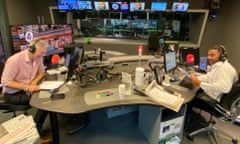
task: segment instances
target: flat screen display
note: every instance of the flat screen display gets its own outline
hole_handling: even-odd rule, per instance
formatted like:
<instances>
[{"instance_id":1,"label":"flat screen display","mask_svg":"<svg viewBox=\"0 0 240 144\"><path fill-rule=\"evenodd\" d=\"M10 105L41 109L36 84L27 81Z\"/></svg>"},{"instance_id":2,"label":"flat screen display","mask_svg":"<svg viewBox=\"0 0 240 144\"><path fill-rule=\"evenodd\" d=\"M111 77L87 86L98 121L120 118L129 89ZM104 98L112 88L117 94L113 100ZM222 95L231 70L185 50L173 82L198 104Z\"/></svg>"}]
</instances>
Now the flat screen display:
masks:
<instances>
[{"instance_id":1,"label":"flat screen display","mask_svg":"<svg viewBox=\"0 0 240 144\"><path fill-rule=\"evenodd\" d=\"M0 34L0 62L1 62L3 57L4 57L3 45L2 41L1 32Z\"/></svg>"},{"instance_id":2,"label":"flat screen display","mask_svg":"<svg viewBox=\"0 0 240 144\"><path fill-rule=\"evenodd\" d=\"M172 9L172 11L179 12L186 12L188 9L189 3L187 2L173 2Z\"/></svg>"},{"instance_id":3,"label":"flat screen display","mask_svg":"<svg viewBox=\"0 0 240 144\"><path fill-rule=\"evenodd\" d=\"M128 12L129 10L128 2L110 2L110 8L111 12Z\"/></svg>"},{"instance_id":4,"label":"flat screen display","mask_svg":"<svg viewBox=\"0 0 240 144\"><path fill-rule=\"evenodd\" d=\"M63 11L68 11L77 10L78 8L77 1L75 0L57 0L56 4L58 9L58 10Z\"/></svg>"},{"instance_id":5,"label":"flat screen display","mask_svg":"<svg viewBox=\"0 0 240 144\"><path fill-rule=\"evenodd\" d=\"M152 2L151 5L151 11L166 11L167 7L167 2Z\"/></svg>"},{"instance_id":6,"label":"flat screen display","mask_svg":"<svg viewBox=\"0 0 240 144\"><path fill-rule=\"evenodd\" d=\"M78 9L79 10L92 10L92 2L90 1L78 1L80 0L77 1Z\"/></svg>"},{"instance_id":7,"label":"flat screen display","mask_svg":"<svg viewBox=\"0 0 240 144\"><path fill-rule=\"evenodd\" d=\"M109 10L109 2L104 1L100 2L98 2L94 1L94 4L95 10Z\"/></svg>"},{"instance_id":8,"label":"flat screen display","mask_svg":"<svg viewBox=\"0 0 240 144\"><path fill-rule=\"evenodd\" d=\"M72 25L62 25L52 24L46 25L42 24L44 25L10 25L11 34L12 38L14 52L17 52L22 50L27 49L30 42L33 38L40 38L44 40L48 43L48 49L46 55L50 55L56 53L62 53L63 51L63 46L66 44L71 44L73 41Z\"/></svg>"},{"instance_id":9,"label":"flat screen display","mask_svg":"<svg viewBox=\"0 0 240 144\"><path fill-rule=\"evenodd\" d=\"M164 64L166 73L168 73L172 70L176 68L177 65L176 60L176 52L174 51L167 51L169 52L165 52L164 55Z\"/></svg>"},{"instance_id":10,"label":"flat screen display","mask_svg":"<svg viewBox=\"0 0 240 144\"><path fill-rule=\"evenodd\" d=\"M145 9L145 2L130 2L130 10L131 12L138 11L144 11Z\"/></svg>"}]
</instances>

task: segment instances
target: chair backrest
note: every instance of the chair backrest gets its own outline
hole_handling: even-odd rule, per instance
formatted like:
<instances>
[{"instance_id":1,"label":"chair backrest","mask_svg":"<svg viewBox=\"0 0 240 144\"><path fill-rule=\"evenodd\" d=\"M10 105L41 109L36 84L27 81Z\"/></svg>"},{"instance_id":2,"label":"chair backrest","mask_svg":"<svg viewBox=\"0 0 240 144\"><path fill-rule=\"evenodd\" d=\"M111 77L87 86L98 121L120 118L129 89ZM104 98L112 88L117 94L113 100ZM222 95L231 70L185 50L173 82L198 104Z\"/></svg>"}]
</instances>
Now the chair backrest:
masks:
<instances>
[{"instance_id":1,"label":"chair backrest","mask_svg":"<svg viewBox=\"0 0 240 144\"><path fill-rule=\"evenodd\" d=\"M223 95L220 102L221 106L228 110L231 110L233 105L239 101L240 101L240 84L239 82L235 84L234 84L231 90L228 94Z\"/></svg>"}]
</instances>

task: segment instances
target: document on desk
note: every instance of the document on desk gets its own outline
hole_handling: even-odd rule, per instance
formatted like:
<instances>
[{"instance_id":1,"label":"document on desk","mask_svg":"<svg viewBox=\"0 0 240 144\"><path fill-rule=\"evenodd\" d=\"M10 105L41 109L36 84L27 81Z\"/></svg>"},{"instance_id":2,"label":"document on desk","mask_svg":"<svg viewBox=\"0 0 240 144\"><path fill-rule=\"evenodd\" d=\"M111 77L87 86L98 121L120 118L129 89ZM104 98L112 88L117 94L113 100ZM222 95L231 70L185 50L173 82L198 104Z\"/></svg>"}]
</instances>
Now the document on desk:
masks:
<instances>
[{"instance_id":1,"label":"document on desk","mask_svg":"<svg viewBox=\"0 0 240 144\"><path fill-rule=\"evenodd\" d=\"M40 85L40 89L43 90L52 90L60 88L64 83L64 81L43 81Z\"/></svg>"},{"instance_id":2,"label":"document on desk","mask_svg":"<svg viewBox=\"0 0 240 144\"><path fill-rule=\"evenodd\" d=\"M166 90L162 87L157 84L156 81L153 81L146 89L146 93L150 98L151 96L152 100L162 105L167 108L168 108L177 112L179 111L184 101L184 100L181 96L181 94L175 92L171 92L167 90Z\"/></svg>"}]
</instances>

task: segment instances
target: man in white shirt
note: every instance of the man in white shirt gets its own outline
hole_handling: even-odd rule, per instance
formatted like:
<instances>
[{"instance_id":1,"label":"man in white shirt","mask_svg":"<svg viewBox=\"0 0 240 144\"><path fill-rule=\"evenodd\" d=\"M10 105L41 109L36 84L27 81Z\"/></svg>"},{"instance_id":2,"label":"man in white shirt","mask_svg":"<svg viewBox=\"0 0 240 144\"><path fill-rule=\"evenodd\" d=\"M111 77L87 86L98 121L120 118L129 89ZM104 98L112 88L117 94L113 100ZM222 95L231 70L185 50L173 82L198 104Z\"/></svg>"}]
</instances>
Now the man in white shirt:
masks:
<instances>
[{"instance_id":1,"label":"man in white shirt","mask_svg":"<svg viewBox=\"0 0 240 144\"><path fill-rule=\"evenodd\" d=\"M225 47L221 45L217 45L212 47L208 50L208 54L207 56L210 67L209 71L205 75L197 76L193 74L191 74L191 79L194 86L199 87L200 87L200 89L196 94L195 98L189 103L188 104L187 116L186 121L189 122L194 118L192 115L192 107L196 107L204 110L208 110L209 109L209 105L205 104L204 101L206 101L210 103L220 102L221 99L224 94L228 93L231 91L232 87L238 80L238 74L234 67L228 62L227 57L227 53Z\"/></svg>"},{"instance_id":2,"label":"man in white shirt","mask_svg":"<svg viewBox=\"0 0 240 144\"><path fill-rule=\"evenodd\" d=\"M198 77L193 74L191 76L192 83L196 86L198 86L203 90L204 94L198 95L197 96L198 98L210 101L216 101L220 102L221 97L226 93L229 93L231 89L233 84L235 84L238 80L238 74L234 67L228 62L227 57L227 53L225 47L221 45L217 45L212 47L208 50L208 63L211 67L209 73L208 71L206 75L202 75Z\"/></svg>"}]
</instances>

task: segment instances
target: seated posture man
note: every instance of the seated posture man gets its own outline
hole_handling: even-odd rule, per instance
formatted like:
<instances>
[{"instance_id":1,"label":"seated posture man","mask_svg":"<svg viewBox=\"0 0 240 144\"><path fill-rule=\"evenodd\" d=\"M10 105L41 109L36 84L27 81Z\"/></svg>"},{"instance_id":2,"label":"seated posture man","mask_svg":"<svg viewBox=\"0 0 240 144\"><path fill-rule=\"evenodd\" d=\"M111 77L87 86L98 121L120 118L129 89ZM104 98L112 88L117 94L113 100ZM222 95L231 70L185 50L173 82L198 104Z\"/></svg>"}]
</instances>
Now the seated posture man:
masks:
<instances>
[{"instance_id":1,"label":"seated posture man","mask_svg":"<svg viewBox=\"0 0 240 144\"><path fill-rule=\"evenodd\" d=\"M4 69L2 75L1 81L3 88L2 87L2 92L6 100L9 104L21 104L25 105L30 103L29 102L31 98L32 93L33 93L40 90L40 87L38 86L38 82L43 78L44 74L43 56L46 52L47 48L47 44L43 40L39 39L33 39L30 43L29 48L20 52L19 52L8 58L5 64ZM40 130L45 119L47 115L47 112L39 110L38 111L35 117L35 121L37 125L38 130Z\"/></svg>"},{"instance_id":2,"label":"seated posture man","mask_svg":"<svg viewBox=\"0 0 240 144\"><path fill-rule=\"evenodd\" d=\"M208 73L204 75L202 75L198 77L193 74L191 74L191 79L193 84L196 86L200 87L200 89L195 98L192 102L189 103L189 109L188 114L191 110L192 106L197 106L201 105L202 100L210 102L220 102L221 98L225 93L229 93L231 89L233 84L235 84L238 80L238 74L233 66L228 62L227 57L227 53L225 47L221 45L217 45L212 47L208 50L208 57L207 55L208 60L208 64L211 66L210 71L206 72Z\"/></svg>"}]
</instances>

